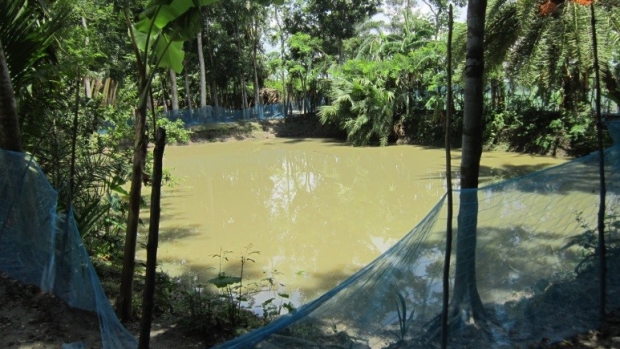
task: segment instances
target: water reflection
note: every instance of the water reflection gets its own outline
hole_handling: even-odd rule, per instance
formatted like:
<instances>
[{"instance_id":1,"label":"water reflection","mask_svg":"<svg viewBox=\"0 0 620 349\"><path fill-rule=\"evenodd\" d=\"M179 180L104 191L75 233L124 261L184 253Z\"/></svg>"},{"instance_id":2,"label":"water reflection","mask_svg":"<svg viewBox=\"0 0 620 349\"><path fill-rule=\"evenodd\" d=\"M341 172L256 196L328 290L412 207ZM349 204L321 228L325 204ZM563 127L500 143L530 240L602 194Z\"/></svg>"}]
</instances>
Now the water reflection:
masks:
<instances>
[{"instance_id":1,"label":"water reflection","mask_svg":"<svg viewBox=\"0 0 620 349\"><path fill-rule=\"evenodd\" d=\"M249 243L260 253L255 263L246 264L244 273L251 280L262 280L268 275L274 275L300 303L316 297L367 264L399 240L428 213L445 191L444 150L405 146L378 148L353 148L339 144L311 141L290 144L280 140L206 144L167 148L165 165L179 181L178 187L163 189L160 257L164 269L174 274L195 273L200 280L209 280L217 271L208 268L218 267L218 259L211 257L222 249L233 251L222 267L228 274L239 275L239 257ZM486 168L500 169L507 164L521 168L527 165L540 166L558 163L563 160L522 156L506 153L492 153L492 157L482 160ZM440 290L427 284L428 295L415 294L428 300ZM431 245L425 254L439 253ZM140 232L146 236L146 226ZM411 270L414 277L420 271ZM138 258L145 258L142 251ZM420 262L427 269L432 267Z\"/></svg>"}]
</instances>

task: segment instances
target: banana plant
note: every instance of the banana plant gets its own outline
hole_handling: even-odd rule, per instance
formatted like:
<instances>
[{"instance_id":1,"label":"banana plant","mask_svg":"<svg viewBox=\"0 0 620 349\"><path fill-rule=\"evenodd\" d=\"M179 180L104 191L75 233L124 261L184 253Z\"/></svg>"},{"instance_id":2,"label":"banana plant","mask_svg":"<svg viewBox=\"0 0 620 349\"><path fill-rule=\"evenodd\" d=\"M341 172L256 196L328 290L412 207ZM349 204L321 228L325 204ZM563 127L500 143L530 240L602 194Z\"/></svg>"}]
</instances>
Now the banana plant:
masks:
<instances>
[{"instance_id":1,"label":"banana plant","mask_svg":"<svg viewBox=\"0 0 620 349\"><path fill-rule=\"evenodd\" d=\"M169 68L178 73L182 73L184 55L183 46L184 42L195 37L200 31L200 8L217 2L219 0L151 0L139 16L137 22L132 22L129 9L125 9L125 18L136 61L138 74L139 94L135 124L135 138L132 165L132 172L122 274L121 278L120 295L116 302L117 312L122 321L126 321L132 313L132 289L134 273L134 265L140 206L142 182L148 139L146 125L147 103L151 82L155 73L158 68ZM253 0L261 5L282 4L284 0ZM157 127L156 118L153 114L152 126Z\"/></svg>"}]
</instances>

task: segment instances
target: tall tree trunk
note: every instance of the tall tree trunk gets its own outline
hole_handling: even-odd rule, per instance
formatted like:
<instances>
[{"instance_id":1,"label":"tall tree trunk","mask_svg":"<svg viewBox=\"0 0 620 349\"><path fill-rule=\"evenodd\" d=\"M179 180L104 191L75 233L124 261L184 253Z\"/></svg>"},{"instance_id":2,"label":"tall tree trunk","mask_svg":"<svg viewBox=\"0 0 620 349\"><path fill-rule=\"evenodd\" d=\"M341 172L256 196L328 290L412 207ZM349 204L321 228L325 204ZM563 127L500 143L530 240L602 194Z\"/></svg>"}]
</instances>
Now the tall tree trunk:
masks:
<instances>
[{"instance_id":1,"label":"tall tree trunk","mask_svg":"<svg viewBox=\"0 0 620 349\"><path fill-rule=\"evenodd\" d=\"M202 30L197 36L197 45L200 74L200 108L205 108L207 104L206 99L206 70L204 60L203 48L202 37Z\"/></svg>"},{"instance_id":2,"label":"tall tree trunk","mask_svg":"<svg viewBox=\"0 0 620 349\"><path fill-rule=\"evenodd\" d=\"M166 83L166 79L164 75L161 78L162 92L161 96L162 106L165 114L166 113L167 114L169 109L168 105L168 101L170 100Z\"/></svg>"},{"instance_id":3,"label":"tall tree trunk","mask_svg":"<svg viewBox=\"0 0 620 349\"><path fill-rule=\"evenodd\" d=\"M217 117L217 110L220 105L217 87L215 80L213 78L210 80L211 104L214 106L216 115ZM210 39L210 25L208 19L204 22L205 26L207 43L207 48L209 56L211 67L215 66L214 65L213 49L211 40Z\"/></svg>"},{"instance_id":4,"label":"tall tree trunk","mask_svg":"<svg viewBox=\"0 0 620 349\"><path fill-rule=\"evenodd\" d=\"M83 78L83 82L84 86L85 96L88 100L92 98L92 91L90 82L90 78L86 76L86 73ZM87 29L87 25L86 20L84 16L82 16L81 19L82 25L85 30ZM88 47L89 41L88 35L84 41L85 47Z\"/></svg>"},{"instance_id":5,"label":"tall tree trunk","mask_svg":"<svg viewBox=\"0 0 620 349\"><path fill-rule=\"evenodd\" d=\"M239 78L241 97L241 106L243 110L244 120L246 117L246 112L248 108L247 92L246 87L246 79L244 71L239 71ZM237 52L240 58L243 56L242 45L242 41L241 35L238 29L239 28L235 28L235 32L237 47Z\"/></svg>"},{"instance_id":6,"label":"tall tree trunk","mask_svg":"<svg viewBox=\"0 0 620 349\"><path fill-rule=\"evenodd\" d=\"M0 148L13 151L19 152L23 151L21 140L21 136L15 98L10 76L1 40L0 42Z\"/></svg>"},{"instance_id":7,"label":"tall tree trunk","mask_svg":"<svg viewBox=\"0 0 620 349\"><path fill-rule=\"evenodd\" d=\"M605 222L604 222L606 210L606 194L607 190L605 178L605 161L603 143L603 128L604 126L601 114L601 96L600 75L596 29L596 20L594 6L594 1L590 5L593 54L594 58L595 84L596 98L595 103L596 121L599 161L599 181L600 191L598 219L598 241L597 250L599 254L600 271L599 276L599 321L604 324L606 317L607 289L607 264L605 236Z\"/></svg>"},{"instance_id":8,"label":"tall tree trunk","mask_svg":"<svg viewBox=\"0 0 620 349\"><path fill-rule=\"evenodd\" d=\"M120 290L116 303L116 310L121 321L125 321L129 320L132 314L132 300L133 282L135 266L135 256L140 209L142 181L145 177L144 170L148 140L148 136L146 127L147 105L149 88L149 84L146 63L142 61L140 53L135 42L131 28L128 11L125 11L125 18L132 38L137 65L139 88L139 97L138 106L136 112L134 143L132 166L131 184L129 196L129 207L127 221Z\"/></svg>"},{"instance_id":9,"label":"tall tree trunk","mask_svg":"<svg viewBox=\"0 0 620 349\"><path fill-rule=\"evenodd\" d=\"M211 81L210 79L210 84L211 100L214 107L214 108L218 108L220 105L220 100L217 86L216 81L212 79Z\"/></svg>"},{"instance_id":10,"label":"tall tree trunk","mask_svg":"<svg viewBox=\"0 0 620 349\"><path fill-rule=\"evenodd\" d=\"M441 348L446 349L447 345L449 332L448 328L449 308L449 292L450 285L449 280L451 259L453 232L453 199L452 176L451 153L451 127L452 105L452 44L453 22L453 9L452 4L449 4L448 15L447 63L447 68L446 72L447 78L446 118L445 133L446 162L447 210L446 241L446 247L444 259L444 264L442 286L443 295L442 300L441 327Z\"/></svg>"},{"instance_id":11,"label":"tall tree trunk","mask_svg":"<svg viewBox=\"0 0 620 349\"><path fill-rule=\"evenodd\" d=\"M307 102L306 104L307 96L307 75L309 75L309 71L306 76L301 79L302 81L302 96L303 94L302 101L302 112L304 115L308 113L307 108Z\"/></svg>"},{"instance_id":12,"label":"tall tree trunk","mask_svg":"<svg viewBox=\"0 0 620 349\"><path fill-rule=\"evenodd\" d=\"M188 66L187 61L184 61L184 68L183 72L184 78L184 82L185 96L187 107L191 115L193 109L192 104L192 100L190 91L190 87L189 76L187 66Z\"/></svg>"},{"instance_id":13,"label":"tall tree trunk","mask_svg":"<svg viewBox=\"0 0 620 349\"><path fill-rule=\"evenodd\" d=\"M482 151L483 111L483 101L484 50L483 45L486 4L486 0L469 0L467 14L467 25L468 31L466 53L463 132L462 141L461 186L456 250L456 269L454 289L451 304L451 315L467 323L473 323L484 319L485 315L480 297L477 290L475 260L476 256L478 201L477 192L479 176L480 160Z\"/></svg>"},{"instance_id":14,"label":"tall tree trunk","mask_svg":"<svg viewBox=\"0 0 620 349\"><path fill-rule=\"evenodd\" d=\"M275 6L275 19L280 35L280 53L281 63L280 70L281 68L282 91L282 95L280 99L282 105L284 118L286 117L288 112L286 105L287 105L287 91L286 86L285 63L285 40L283 27L280 21L280 17L278 15L278 6Z\"/></svg>"},{"instance_id":15,"label":"tall tree trunk","mask_svg":"<svg viewBox=\"0 0 620 349\"><path fill-rule=\"evenodd\" d=\"M178 89L176 72L172 69L170 67L169 72L170 79L171 93L171 108L173 112L174 112L178 111L179 107Z\"/></svg>"},{"instance_id":16,"label":"tall tree trunk","mask_svg":"<svg viewBox=\"0 0 620 349\"><path fill-rule=\"evenodd\" d=\"M252 61L253 65L254 79L254 103L255 107L258 107L259 114L259 118L263 118L262 111L262 101L259 97L259 89L260 91L258 76L258 70L257 55L260 36L259 38L259 32L258 20L254 18L254 28L253 57Z\"/></svg>"},{"instance_id":17,"label":"tall tree trunk","mask_svg":"<svg viewBox=\"0 0 620 349\"><path fill-rule=\"evenodd\" d=\"M147 257L146 266L145 287L143 295L143 311L140 328L140 333L138 349L148 349L149 345L152 320L152 315L154 304L154 298L156 275L156 271L158 240L161 205L160 207L163 158L166 138L166 134L163 128L157 129L157 135L155 143L154 156L153 184L151 196L151 211L149 223L149 230L147 246Z\"/></svg>"},{"instance_id":18,"label":"tall tree trunk","mask_svg":"<svg viewBox=\"0 0 620 349\"><path fill-rule=\"evenodd\" d=\"M132 164L132 171L130 192L129 199L129 207L126 231L122 274L121 279L120 293L116 303L118 315L122 322L130 319L132 314L132 305L133 283L135 264L135 257L140 208L142 183L144 176L144 166L148 141L146 129L146 117L147 111L146 96L136 112L135 135L135 140Z\"/></svg>"}]
</instances>

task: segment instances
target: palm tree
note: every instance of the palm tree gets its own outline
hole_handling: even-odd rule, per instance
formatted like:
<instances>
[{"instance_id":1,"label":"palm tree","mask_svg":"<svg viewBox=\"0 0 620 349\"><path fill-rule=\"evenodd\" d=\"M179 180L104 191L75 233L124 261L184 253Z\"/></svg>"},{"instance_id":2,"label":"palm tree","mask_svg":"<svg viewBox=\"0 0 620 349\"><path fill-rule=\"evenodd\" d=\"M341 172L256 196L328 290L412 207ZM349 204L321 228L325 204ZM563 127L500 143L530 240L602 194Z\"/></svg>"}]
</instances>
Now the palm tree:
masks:
<instances>
[{"instance_id":1,"label":"palm tree","mask_svg":"<svg viewBox=\"0 0 620 349\"><path fill-rule=\"evenodd\" d=\"M336 77L332 82L329 96L332 101L332 105L320 107L319 116L322 123L330 121L338 123L347 133L347 140L355 145L367 145L377 140L382 145L386 145L391 132L393 123L394 93L385 87L386 82L384 78L373 74L375 78L371 79L364 77L355 77L351 79Z\"/></svg>"},{"instance_id":2,"label":"palm tree","mask_svg":"<svg viewBox=\"0 0 620 349\"><path fill-rule=\"evenodd\" d=\"M538 90L544 101L559 87L562 91L562 99L560 107L565 110L575 110L580 103L588 102L588 95L593 85L590 81L593 75L592 44L590 37L590 14L587 6L581 6L584 0L575 1L549 0L542 4L534 0L519 1L495 0L489 8L485 50L489 70L501 68L507 71L510 78L517 80L520 84ZM620 8L611 3L616 0L602 0L597 8L599 47L599 57L604 71L613 58L614 51L620 41Z\"/></svg>"},{"instance_id":3,"label":"palm tree","mask_svg":"<svg viewBox=\"0 0 620 349\"><path fill-rule=\"evenodd\" d=\"M2 0L0 6L0 148L21 151L22 145L18 116L19 107L16 103L15 96L33 80L36 68L44 64L55 62L54 51L50 49L53 45L56 33L62 28L69 13L69 8L59 8L52 12L45 1L30 2L25 0Z\"/></svg>"},{"instance_id":4,"label":"palm tree","mask_svg":"<svg viewBox=\"0 0 620 349\"><path fill-rule=\"evenodd\" d=\"M378 60L383 60L388 59L396 54L407 54L420 48L433 41L434 29L431 23L418 15L405 13L402 28L396 31L389 31L382 27L379 22L373 21L368 21L360 28L365 38L358 49L357 59Z\"/></svg>"},{"instance_id":5,"label":"palm tree","mask_svg":"<svg viewBox=\"0 0 620 349\"><path fill-rule=\"evenodd\" d=\"M486 0L470 0L468 4L467 17L467 35L465 75L465 96L462 144L461 177L461 188L458 223L456 254L456 265L454 289L450 305L449 317L452 327L458 324L478 324L484 322L486 317L477 287L476 279L475 258L477 238L476 230L477 226L478 200L477 193L481 155L482 151L484 70L484 43Z\"/></svg>"}]
</instances>

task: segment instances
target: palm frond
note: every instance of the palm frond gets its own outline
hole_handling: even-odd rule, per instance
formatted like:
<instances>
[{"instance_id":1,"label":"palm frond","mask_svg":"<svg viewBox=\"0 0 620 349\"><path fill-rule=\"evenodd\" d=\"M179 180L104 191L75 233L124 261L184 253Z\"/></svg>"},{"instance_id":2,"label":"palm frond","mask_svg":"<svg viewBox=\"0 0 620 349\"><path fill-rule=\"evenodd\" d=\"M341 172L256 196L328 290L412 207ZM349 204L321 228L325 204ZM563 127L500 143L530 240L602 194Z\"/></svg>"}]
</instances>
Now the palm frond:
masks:
<instances>
[{"instance_id":1,"label":"palm frond","mask_svg":"<svg viewBox=\"0 0 620 349\"><path fill-rule=\"evenodd\" d=\"M17 0L1 0L0 5L0 37L6 52L7 65L11 75L12 82L16 92L26 85L29 80L33 78L37 66L44 62L55 62L56 58L53 47L55 36L66 24L71 10L66 6L60 5L56 8L52 8L42 0L37 1Z\"/></svg>"}]
</instances>

